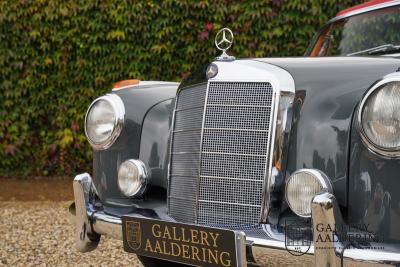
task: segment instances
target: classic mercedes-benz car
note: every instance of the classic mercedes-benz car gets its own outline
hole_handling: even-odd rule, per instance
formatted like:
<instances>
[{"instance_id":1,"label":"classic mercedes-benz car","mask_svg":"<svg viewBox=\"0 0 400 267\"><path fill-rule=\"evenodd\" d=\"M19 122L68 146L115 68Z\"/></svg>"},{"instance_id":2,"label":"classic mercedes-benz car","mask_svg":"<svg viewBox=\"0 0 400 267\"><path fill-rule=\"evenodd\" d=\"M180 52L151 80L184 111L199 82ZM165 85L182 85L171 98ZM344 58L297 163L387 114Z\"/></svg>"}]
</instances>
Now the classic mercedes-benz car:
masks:
<instances>
[{"instance_id":1,"label":"classic mercedes-benz car","mask_svg":"<svg viewBox=\"0 0 400 267\"><path fill-rule=\"evenodd\" d=\"M400 130L400 1L371 1L340 13L322 28L311 43L305 57L236 59L226 53L233 41L233 34L227 27L217 33L215 43L222 55L181 83L128 80L117 84L109 93L94 100L87 111L85 129L87 138L93 148L94 158L92 175L85 173L76 176L73 183L75 202L70 208L75 215L77 249L83 252L95 250L102 234L123 240L124 250L137 254L145 266L161 266L173 263L200 266L224 266L269 265L277 258L296 258L296 262L321 266L400 264Z\"/></svg>"}]
</instances>

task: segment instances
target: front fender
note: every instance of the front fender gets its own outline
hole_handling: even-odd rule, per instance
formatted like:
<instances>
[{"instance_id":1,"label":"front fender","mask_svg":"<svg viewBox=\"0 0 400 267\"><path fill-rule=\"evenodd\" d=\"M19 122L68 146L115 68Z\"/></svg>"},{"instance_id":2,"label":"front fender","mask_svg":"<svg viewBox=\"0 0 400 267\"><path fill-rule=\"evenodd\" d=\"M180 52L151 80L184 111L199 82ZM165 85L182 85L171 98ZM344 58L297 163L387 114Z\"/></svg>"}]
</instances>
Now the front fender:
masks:
<instances>
[{"instance_id":1,"label":"front fender","mask_svg":"<svg viewBox=\"0 0 400 267\"><path fill-rule=\"evenodd\" d=\"M156 111L151 111L158 104L167 100L171 101L175 98L178 83L157 83L156 85L138 86L134 86L116 91L111 92L119 95L125 106L125 120L124 127L120 135L114 144L108 150L95 150L93 154L93 183L98 193L98 197L106 204L117 205L132 205L132 201L121 194L117 182L117 173L119 165L127 159L139 159L141 147L142 133L144 122L148 125L152 124L153 119L158 120L156 123L160 124L160 118L154 115L156 113L170 112L166 109L155 108ZM163 128L159 130L160 136L168 136L167 128ZM148 141L149 134L146 134L143 138L147 143L152 141ZM147 157L145 151L143 157ZM145 119L149 113L150 117ZM147 159L147 163L152 163Z\"/></svg>"}]
</instances>

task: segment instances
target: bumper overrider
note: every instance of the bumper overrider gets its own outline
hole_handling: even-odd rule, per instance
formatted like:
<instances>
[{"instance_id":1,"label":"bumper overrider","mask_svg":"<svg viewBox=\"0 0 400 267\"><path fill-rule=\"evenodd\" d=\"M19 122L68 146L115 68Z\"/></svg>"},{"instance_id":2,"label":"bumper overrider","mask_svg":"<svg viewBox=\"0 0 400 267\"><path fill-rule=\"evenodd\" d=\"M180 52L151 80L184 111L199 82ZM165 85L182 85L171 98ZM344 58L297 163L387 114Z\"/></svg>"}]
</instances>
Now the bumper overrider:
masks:
<instances>
[{"instance_id":1,"label":"bumper overrider","mask_svg":"<svg viewBox=\"0 0 400 267\"><path fill-rule=\"evenodd\" d=\"M239 266L244 266L248 264L263 266L269 266L278 258L282 259L296 257L296 261L308 266L313 263L317 266L368 266L387 265L400 266L400 251L392 248L385 248L385 244L380 244L380 249L373 250L369 249L355 248L343 234L337 235L333 232L320 229L328 229L338 225L343 225L342 217L336 199L333 194L325 192L314 197L312 204L312 215L313 241L311 245L298 247L293 252L288 248L285 239L269 230L269 226L265 224L264 230L266 234L264 238L244 237L237 247L237 261ZM119 240L123 240L122 218L109 215L97 207L94 200L96 193L89 174L85 173L75 177L73 185L75 204L70 207L70 212L75 215L76 232L75 234L77 250L84 252L93 251L97 246L102 234ZM167 214L155 211L150 219L155 219L168 222L170 219ZM130 214L128 216L144 218L142 214Z\"/></svg>"}]
</instances>

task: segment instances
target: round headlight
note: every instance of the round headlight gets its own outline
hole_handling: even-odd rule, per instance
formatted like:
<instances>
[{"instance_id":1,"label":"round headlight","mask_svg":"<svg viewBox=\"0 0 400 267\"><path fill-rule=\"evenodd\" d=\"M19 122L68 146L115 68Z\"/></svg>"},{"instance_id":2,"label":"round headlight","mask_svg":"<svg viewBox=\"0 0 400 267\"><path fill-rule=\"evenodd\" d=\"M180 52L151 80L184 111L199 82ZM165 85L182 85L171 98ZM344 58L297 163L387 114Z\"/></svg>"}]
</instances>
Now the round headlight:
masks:
<instances>
[{"instance_id":1,"label":"round headlight","mask_svg":"<svg viewBox=\"0 0 400 267\"><path fill-rule=\"evenodd\" d=\"M370 150L384 156L394 157L395 156L400 156L400 74L398 80L390 79L384 79L369 90L361 103L359 113L359 123L361 127L361 134L364 142Z\"/></svg>"},{"instance_id":2,"label":"round headlight","mask_svg":"<svg viewBox=\"0 0 400 267\"><path fill-rule=\"evenodd\" d=\"M125 111L124 105L120 97L114 94L108 94L93 101L86 114L85 123L85 132L89 142L93 148L100 150L109 148L113 144L120 134L123 127Z\"/></svg>"},{"instance_id":3,"label":"round headlight","mask_svg":"<svg viewBox=\"0 0 400 267\"><path fill-rule=\"evenodd\" d=\"M142 161L130 159L122 163L119 168L118 173L118 185L122 193L126 196L131 197L136 196L140 196L145 190L147 184L148 178L148 173L144 163Z\"/></svg>"},{"instance_id":4,"label":"round headlight","mask_svg":"<svg viewBox=\"0 0 400 267\"><path fill-rule=\"evenodd\" d=\"M320 193L325 191L332 192L332 188L329 180L325 174L317 170L311 169L301 169L292 174L288 180L286 186L286 199L289 206L293 212L299 216L304 217L311 217L311 202L314 196Z\"/></svg>"}]
</instances>

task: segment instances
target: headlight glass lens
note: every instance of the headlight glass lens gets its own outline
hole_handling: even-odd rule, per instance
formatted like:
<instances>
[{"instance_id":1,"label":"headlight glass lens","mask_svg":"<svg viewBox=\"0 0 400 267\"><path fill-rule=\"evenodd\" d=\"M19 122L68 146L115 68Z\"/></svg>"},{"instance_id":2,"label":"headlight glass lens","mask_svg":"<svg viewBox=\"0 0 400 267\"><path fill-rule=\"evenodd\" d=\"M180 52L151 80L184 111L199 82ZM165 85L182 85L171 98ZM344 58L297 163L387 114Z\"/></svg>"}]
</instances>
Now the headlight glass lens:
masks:
<instances>
[{"instance_id":1,"label":"headlight glass lens","mask_svg":"<svg viewBox=\"0 0 400 267\"><path fill-rule=\"evenodd\" d=\"M129 197L136 196L140 195L144 190L146 185L147 177L147 172L145 166L141 161L137 160L127 160L120 165L118 172L118 184L121 191L124 195Z\"/></svg>"},{"instance_id":2,"label":"headlight glass lens","mask_svg":"<svg viewBox=\"0 0 400 267\"><path fill-rule=\"evenodd\" d=\"M286 198L289 205L293 212L300 216L305 217L311 216L311 206L312 198L326 189L326 185L323 185L317 177L311 173L306 171L298 171L293 174L289 179L286 186Z\"/></svg>"},{"instance_id":3,"label":"headlight glass lens","mask_svg":"<svg viewBox=\"0 0 400 267\"><path fill-rule=\"evenodd\" d=\"M362 127L366 136L372 143L381 148L386 149L395 149L400 148L400 82L390 82L379 88L369 96L364 106L362 113Z\"/></svg>"},{"instance_id":4,"label":"headlight glass lens","mask_svg":"<svg viewBox=\"0 0 400 267\"><path fill-rule=\"evenodd\" d=\"M93 104L88 113L86 121L86 130L89 140L94 143L100 144L106 141L111 136L114 129L115 122L116 118L115 112L112 106L108 101L104 100L100 100Z\"/></svg>"}]
</instances>

